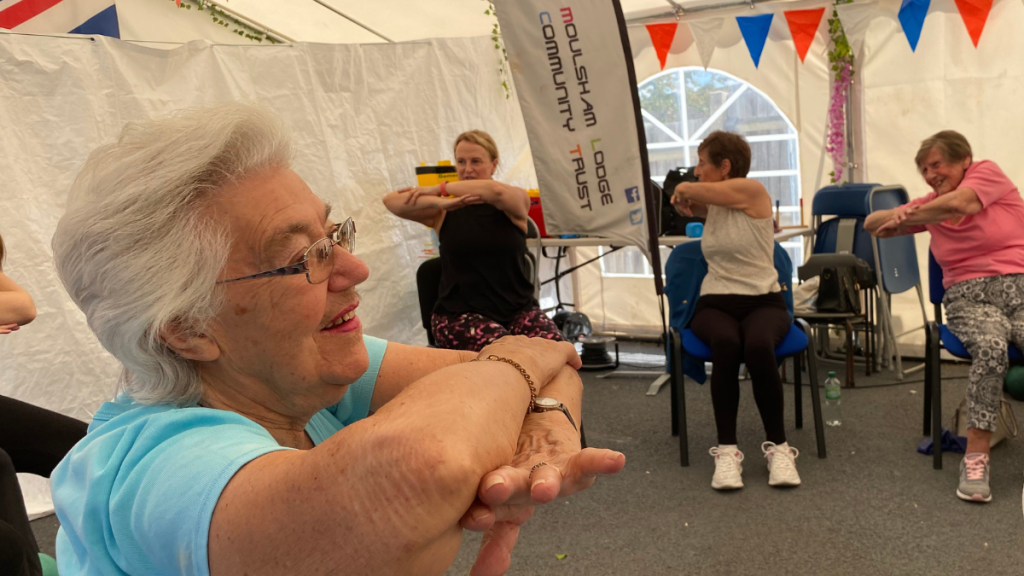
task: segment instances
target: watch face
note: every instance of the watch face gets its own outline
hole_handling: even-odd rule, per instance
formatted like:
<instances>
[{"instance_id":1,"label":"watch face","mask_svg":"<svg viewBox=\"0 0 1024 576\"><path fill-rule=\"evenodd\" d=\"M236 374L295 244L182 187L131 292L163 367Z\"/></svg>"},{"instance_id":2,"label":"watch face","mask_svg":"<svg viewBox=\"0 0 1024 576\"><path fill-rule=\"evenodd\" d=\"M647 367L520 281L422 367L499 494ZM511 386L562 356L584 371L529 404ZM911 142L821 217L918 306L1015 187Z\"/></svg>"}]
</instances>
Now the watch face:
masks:
<instances>
[{"instance_id":1,"label":"watch face","mask_svg":"<svg viewBox=\"0 0 1024 576\"><path fill-rule=\"evenodd\" d=\"M559 406L559 402L552 398L540 397L535 398L535 406L543 408L548 408L557 409Z\"/></svg>"}]
</instances>

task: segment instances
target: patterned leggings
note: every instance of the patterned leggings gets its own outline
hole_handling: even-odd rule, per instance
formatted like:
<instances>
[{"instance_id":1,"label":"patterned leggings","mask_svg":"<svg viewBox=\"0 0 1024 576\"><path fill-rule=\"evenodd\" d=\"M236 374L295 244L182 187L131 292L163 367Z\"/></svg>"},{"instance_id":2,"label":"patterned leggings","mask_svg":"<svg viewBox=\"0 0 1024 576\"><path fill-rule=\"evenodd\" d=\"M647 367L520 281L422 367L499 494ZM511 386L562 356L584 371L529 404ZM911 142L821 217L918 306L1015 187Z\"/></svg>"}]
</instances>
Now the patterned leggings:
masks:
<instances>
[{"instance_id":1,"label":"patterned leggings","mask_svg":"<svg viewBox=\"0 0 1024 576\"><path fill-rule=\"evenodd\" d=\"M456 316L434 313L431 320L433 334L438 348L475 351L479 351L488 344L506 335L521 335L559 341L566 341L555 324L539 307L534 306L514 316L510 322L503 324L476 313L466 313Z\"/></svg>"},{"instance_id":2,"label":"patterned leggings","mask_svg":"<svg viewBox=\"0 0 1024 576\"><path fill-rule=\"evenodd\" d=\"M1024 342L1024 273L967 280L953 285L945 294L943 301L947 311L947 324L951 332L962 341L972 358L967 395L968 427L990 431L995 429L1001 401L1003 383L1008 367L1007 347L1010 341L1020 347Z\"/></svg>"}]
</instances>

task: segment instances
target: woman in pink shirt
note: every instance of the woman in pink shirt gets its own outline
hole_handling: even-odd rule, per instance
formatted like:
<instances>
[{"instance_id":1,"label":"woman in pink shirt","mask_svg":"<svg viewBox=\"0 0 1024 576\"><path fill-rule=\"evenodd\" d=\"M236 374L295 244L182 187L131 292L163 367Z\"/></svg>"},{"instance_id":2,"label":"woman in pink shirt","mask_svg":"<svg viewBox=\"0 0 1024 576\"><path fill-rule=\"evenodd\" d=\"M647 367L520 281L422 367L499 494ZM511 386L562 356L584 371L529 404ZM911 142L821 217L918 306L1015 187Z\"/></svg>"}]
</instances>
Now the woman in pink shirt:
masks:
<instances>
[{"instance_id":1,"label":"woman in pink shirt","mask_svg":"<svg viewBox=\"0 0 1024 576\"><path fill-rule=\"evenodd\" d=\"M916 157L917 166L933 192L898 208L874 212L865 220L865 228L875 236L886 237L927 231L931 233L931 250L943 270L948 328L964 343L972 358L967 396L968 422L968 445L961 469L958 497L965 500L987 502L991 500L989 481L989 444L999 410L1003 383L1008 367L1007 346L1010 341L1020 347L1024 344L1024 203L1017 188L993 161L973 161L971 147L962 135L953 131L942 131L923 141Z\"/></svg>"}]
</instances>

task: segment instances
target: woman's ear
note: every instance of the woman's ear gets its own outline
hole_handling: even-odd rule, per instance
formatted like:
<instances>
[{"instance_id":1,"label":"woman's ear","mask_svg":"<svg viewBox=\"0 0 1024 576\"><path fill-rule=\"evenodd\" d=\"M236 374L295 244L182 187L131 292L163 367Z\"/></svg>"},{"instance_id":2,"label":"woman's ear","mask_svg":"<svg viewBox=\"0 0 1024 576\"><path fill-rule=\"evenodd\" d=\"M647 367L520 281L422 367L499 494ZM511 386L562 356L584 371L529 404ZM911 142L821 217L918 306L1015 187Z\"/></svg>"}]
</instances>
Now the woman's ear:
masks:
<instances>
[{"instance_id":1,"label":"woman's ear","mask_svg":"<svg viewBox=\"0 0 1024 576\"><path fill-rule=\"evenodd\" d=\"M731 168L731 160L727 159L723 159L719 167L718 167L721 172L722 180L730 178Z\"/></svg>"},{"instance_id":2,"label":"woman's ear","mask_svg":"<svg viewBox=\"0 0 1024 576\"><path fill-rule=\"evenodd\" d=\"M209 335L200 333L191 333L187 330L183 330L180 326L172 324L161 329L159 335L161 341L179 356L188 360L209 362L217 359L220 354L219 347L214 339Z\"/></svg>"}]
</instances>

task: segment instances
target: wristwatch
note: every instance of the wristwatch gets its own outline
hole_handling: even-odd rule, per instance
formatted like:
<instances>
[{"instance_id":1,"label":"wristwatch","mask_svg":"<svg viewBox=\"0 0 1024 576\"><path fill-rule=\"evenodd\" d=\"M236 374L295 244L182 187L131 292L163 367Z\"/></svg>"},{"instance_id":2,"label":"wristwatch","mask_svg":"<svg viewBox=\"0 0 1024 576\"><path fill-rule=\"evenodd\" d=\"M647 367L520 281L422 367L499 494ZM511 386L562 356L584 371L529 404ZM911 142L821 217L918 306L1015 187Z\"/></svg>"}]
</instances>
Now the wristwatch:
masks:
<instances>
[{"instance_id":1,"label":"wristwatch","mask_svg":"<svg viewBox=\"0 0 1024 576\"><path fill-rule=\"evenodd\" d=\"M533 411L535 412L560 411L564 413L574 427L578 432L578 428L566 406L555 399L546 397L535 397Z\"/></svg>"}]
</instances>

